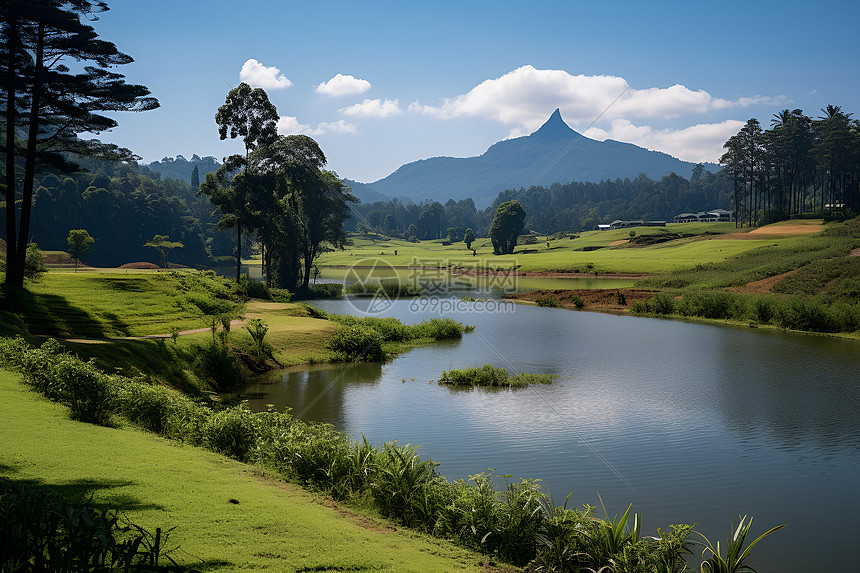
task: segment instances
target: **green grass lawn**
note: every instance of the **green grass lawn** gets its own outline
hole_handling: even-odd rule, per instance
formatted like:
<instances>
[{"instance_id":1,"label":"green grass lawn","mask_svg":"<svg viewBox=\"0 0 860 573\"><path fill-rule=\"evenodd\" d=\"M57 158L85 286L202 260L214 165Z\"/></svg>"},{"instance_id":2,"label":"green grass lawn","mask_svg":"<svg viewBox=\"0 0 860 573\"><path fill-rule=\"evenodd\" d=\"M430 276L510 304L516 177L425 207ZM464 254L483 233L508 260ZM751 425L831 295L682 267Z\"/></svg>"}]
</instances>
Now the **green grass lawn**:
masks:
<instances>
[{"instance_id":1,"label":"green grass lawn","mask_svg":"<svg viewBox=\"0 0 860 573\"><path fill-rule=\"evenodd\" d=\"M139 430L107 428L71 421L64 407L51 403L22 385L15 374L0 371L0 419L4 420L0 440L0 475L15 481L50 486L72 501L92 497L93 504L117 507L134 523L150 530L172 528L167 546L175 548L172 558L202 570L245 571L480 571L485 558L438 540L396 528L387 523L328 503L295 486L266 477L255 468L203 450L177 444Z\"/></svg>"},{"instance_id":2,"label":"green grass lawn","mask_svg":"<svg viewBox=\"0 0 860 573\"><path fill-rule=\"evenodd\" d=\"M15 310L29 333L39 335L98 338L136 336L166 333L174 326L182 330L205 327L200 310L187 302L183 285L175 273L115 272L68 272L51 270L39 280L28 282L26 290L20 293ZM215 284L221 279L204 279Z\"/></svg>"},{"instance_id":3,"label":"green grass lawn","mask_svg":"<svg viewBox=\"0 0 860 573\"><path fill-rule=\"evenodd\" d=\"M317 263L321 266L352 266L365 259L381 259L393 266L405 266L417 264L432 266L458 265L497 268L516 266L520 272L553 270L610 273L652 273L691 268L697 265L722 261L734 255L771 243L772 239L722 239L720 235L738 232L733 223L693 223L689 224L670 224L665 227L644 227L582 233L577 239L538 240L536 244L518 246L513 255L497 256L492 254L492 244L488 238L477 239L473 246L477 253L474 257L461 242L445 246L438 240L415 243L397 239L384 239L373 236L354 238L354 244L343 251L336 251L323 254ZM677 239L651 246L635 246L627 244L611 245L629 239L631 229L638 236L671 233L696 234L700 237Z\"/></svg>"}]
</instances>

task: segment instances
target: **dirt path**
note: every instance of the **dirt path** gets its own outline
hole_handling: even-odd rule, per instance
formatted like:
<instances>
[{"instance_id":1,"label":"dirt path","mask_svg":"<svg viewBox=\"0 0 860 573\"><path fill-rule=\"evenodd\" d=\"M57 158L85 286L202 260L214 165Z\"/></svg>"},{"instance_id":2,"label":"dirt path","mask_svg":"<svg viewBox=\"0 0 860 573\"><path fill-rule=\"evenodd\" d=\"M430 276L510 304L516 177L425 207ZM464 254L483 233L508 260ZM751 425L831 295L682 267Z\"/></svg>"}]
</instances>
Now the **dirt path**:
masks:
<instances>
[{"instance_id":1,"label":"dirt path","mask_svg":"<svg viewBox=\"0 0 860 573\"><path fill-rule=\"evenodd\" d=\"M783 279L796 273L798 270L796 269L782 274L776 275L757 281L751 282L739 287L733 287L726 289L728 290L742 294L758 294L771 292L772 288Z\"/></svg>"}]
</instances>

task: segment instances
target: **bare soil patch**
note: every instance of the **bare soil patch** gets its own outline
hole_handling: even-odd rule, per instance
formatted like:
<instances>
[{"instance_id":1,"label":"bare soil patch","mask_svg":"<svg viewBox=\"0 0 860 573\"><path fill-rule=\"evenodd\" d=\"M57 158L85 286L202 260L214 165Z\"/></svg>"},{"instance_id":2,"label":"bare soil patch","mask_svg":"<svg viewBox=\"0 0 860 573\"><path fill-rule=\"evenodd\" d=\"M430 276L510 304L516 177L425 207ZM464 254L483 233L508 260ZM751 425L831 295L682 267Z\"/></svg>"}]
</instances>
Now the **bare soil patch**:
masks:
<instances>
[{"instance_id":1,"label":"bare soil patch","mask_svg":"<svg viewBox=\"0 0 860 573\"><path fill-rule=\"evenodd\" d=\"M590 279L599 278L629 280L634 280L648 277L649 275L645 273L594 273L568 272L563 270L519 272L513 269L500 271L481 269L462 268L450 270L453 275L481 276L515 276L525 278L585 278Z\"/></svg>"},{"instance_id":2,"label":"bare soil patch","mask_svg":"<svg viewBox=\"0 0 860 573\"><path fill-rule=\"evenodd\" d=\"M131 262L122 265L116 268L125 269L158 269L162 267L153 263L147 262Z\"/></svg>"},{"instance_id":3,"label":"bare soil patch","mask_svg":"<svg viewBox=\"0 0 860 573\"><path fill-rule=\"evenodd\" d=\"M858 249L854 249L850 252L849 256L860 257L860 248L856 248Z\"/></svg>"},{"instance_id":4,"label":"bare soil patch","mask_svg":"<svg viewBox=\"0 0 860 573\"><path fill-rule=\"evenodd\" d=\"M783 279L796 273L799 270L797 269L780 274L772 276L758 281L754 281L739 287L732 287L726 290L728 290L742 294L758 294L771 292L774 286L783 280Z\"/></svg>"},{"instance_id":5,"label":"bare soil patch","mask_svg":"<svg viewBox=\"0 0 860 573\"><path fill-rule=\"evenodd\" d=\"M750 235L779 235L786 236L810 234L814 234L820 232L823 228L822 222L818 221L816 222L810 221L806 223L789 224L771 225L755 229L749 232Z\"/></svg>"},{"instance_id":6,"label":"bare soil patch","mask_svg":"<svg viewBox=\"0 0 860 573\"><path fill-rule=\"evenodd\" d=\"M519 293L507 296L506 298L517 300L534 301L539 298L544 299L550 298L554 300L558 308L577 309L570 298L575 294L581 297L585 304L582 310L619 313L628 312L631 305L635 302L650 299L653 295L653 291L633 289L575 289L553 290L541 290L528 293ZM621 292L626 300L626 305L619 305L617 292Z\"/></svg>"},{"instance_id":7,"label":"bare soil patch","mask_svg":"<svg viewBox=\"0 0 860 573\"><path fill-rule=\"evenodd\" d=\"M629 243L631 241L628 239L622 239L620 240L615 241L608 243L610 244L607 245L611 247Z\"/></svg>"}]
</instances>

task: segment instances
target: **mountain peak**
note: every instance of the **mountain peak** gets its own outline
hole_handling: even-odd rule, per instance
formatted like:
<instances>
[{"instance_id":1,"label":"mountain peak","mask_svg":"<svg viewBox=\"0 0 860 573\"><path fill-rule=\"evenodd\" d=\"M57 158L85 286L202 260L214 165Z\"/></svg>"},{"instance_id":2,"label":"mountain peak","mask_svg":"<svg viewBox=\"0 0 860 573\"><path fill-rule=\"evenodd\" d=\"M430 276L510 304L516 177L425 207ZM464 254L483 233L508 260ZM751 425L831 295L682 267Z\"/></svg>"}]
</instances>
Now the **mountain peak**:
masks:
<instances>
[{"instance_id":1,"label":"mountain peak","mask_svg":"<svg viewBox=\"0 0 860 573\"><path fill-rule=\"evenodd\" d=\"M551 137L551 138L572 137L577 133L567 125L562 118L560 113L560 109L556 108L549 118L532 136Z\"/></svg>"}]
</instances>

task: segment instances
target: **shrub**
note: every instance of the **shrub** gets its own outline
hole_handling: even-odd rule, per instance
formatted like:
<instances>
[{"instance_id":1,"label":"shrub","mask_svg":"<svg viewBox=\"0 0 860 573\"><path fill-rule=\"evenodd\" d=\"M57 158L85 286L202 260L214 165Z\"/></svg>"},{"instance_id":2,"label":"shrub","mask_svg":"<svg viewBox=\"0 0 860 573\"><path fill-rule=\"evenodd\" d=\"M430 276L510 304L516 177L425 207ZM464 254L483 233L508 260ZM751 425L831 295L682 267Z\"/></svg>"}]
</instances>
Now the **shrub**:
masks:
<instances>
[{"instance_id":1,"label":"shrub","mask_svg":"<svg viewBox=\"0 0 860 573\"><path fill-rule=\"evenodd\" d=\"M719 319L740 318L745 314L744 309L745 304L742 296L723 291L695 291L684 294L680 304L676 307L677 312L686 316L696 316L711 319Z\"/></svg>"},{"instance_id":2,"label":"shrub","mask_svg":"<svg viewBox=\"0 0 860 573\"><path fill-rule=\"evenodd\" d=\"M656 314L667 315L672 314L675 306L674 297L668 293L662 292L658 292L650 299L650 309Z\"/></svg>"},{"instance_id":3,"label":"shrub","mask_svg":"<svg viewBox=\"0 0 860 573\"><path fill-rule=\"evenodd\" d=\"M556 301L551 297L536 297L535 302L537 306L544 307L556 307L557 305Z\"/></svg>"},{"instance_id":4,"label":"shrub","mask_svg":"<svg viewBox=\"0 0 860 573\"><path fill-rule=\"evenodd\" d=\"M410 338L415 339L423 338L425 339L442 340L457 339L461 338L465 330L463 324L450 318L433 318L428 321L424 321L407 327L410 332Z\"/></svg>"},{"instance_id":5,"label":"shrub","mask_svg":"<svg viewBox=\"0 0 860 573\"><path fill-rule=\"evenodd\" d=\"M229 352L226 346L219 345L214 343L196 348L196 355L192 364L192 368L199 378L207 382L217 391L228 390L241 385L244 381L245 377L236 358Z\"/></svg>"},{"instance_id":6,"label":"shrub","mask_svg":"<svg viewBox=\"0 0 860 573\"><path fill-rule=\"evenodd\" d=\"M250 279L247 275L241 275L235 287L236 292L239 296L263 299L272 299L269 290L266 285L262 282Z\"/></svg>"},{"instance_id":7,"label":"shrub","mask_svg":"<svg viewBox=\"0 0 860 573\"><path fill-rule=\"evenodd\" d=\"M321 283L317 284L309 285L307 293L303 293L309 298L340 298L343 294L343 285L339 283Z\"/></svg>"},{"instance_id":8,"label":"shrub","mask_svg":"<svg viewBox=\"0 0 860 573\"><path fill-rule=\"evenodd\" d=\"M36 243L29 243L26 249L24 267L24 277L31 280L38 280L47 270L42 252Z\"/></svg>"},{"instance_id":9,"label":"shrub","mask_svg":"<svg viewBox=\"0 0 860 573\"><path fill-rule=\"evenodd\" d=\"M207 419L202 429L204 445L214 451L231 457L243 462L250 460L255 450L256 442L256 434L252 420L253 414L243 405L215 412Z\"/></svg>"},{"instance_id":10,"label":"shrub","mask_svg":"<svg viewBox=\"0 0 860 573\"><path fill-rule=\"evenodd\" d=\"M346 294L370 296L384 296L391 299L405 297L420 297L423 291L420 285L407 282L402 283L398 280L383 280L378 283L372 282L366 282L362 283L358 282L348 285L345 289Z\"/></svg>"},{"instance_id":11,"label":"shrub","mask_svg":"<svg viewBox=\"0 0 860 573\"><path fill-rule=\"evenodd\" d=\"M616 293L616 300L618 305L622 306L626 306L627 303L625 294L623 293L619 290L617 290Z\"/></svg>"},{"instance_id":12,"label":"shrub","mask_svg":"<svg viewBox=\"0 0 860 573\"><path fill-rule=\"evenodd\" d=\"M581 296L579 296L579 295L575 293L571 295L571 301L575 306L578 309L582 309L585 305L585 303Z\"/></svg>"},{"instance_id":13,"label":"shrub","mask_svg":"<svg viewBox=\"0 0 860 573\"><path fill-rule=\"evenodd\" d=\"M277 302L283 303L287 303L291 301L292 297L292 293L288 289L274 288L270 288L269 292L271 299Z\"/></svg>"},{"instance_id":14,"label":"shrub","mask_svg":"<svg viewBox=\"0 0 860 573\"><path fill-rule=\"evenodd\" d=\"M371 327L359 324L341 326L326 344L327 348L349 360L356 361L384 361L385 355L382 346L383 339L379 332Z\"/></svg>"}]
</instances>

